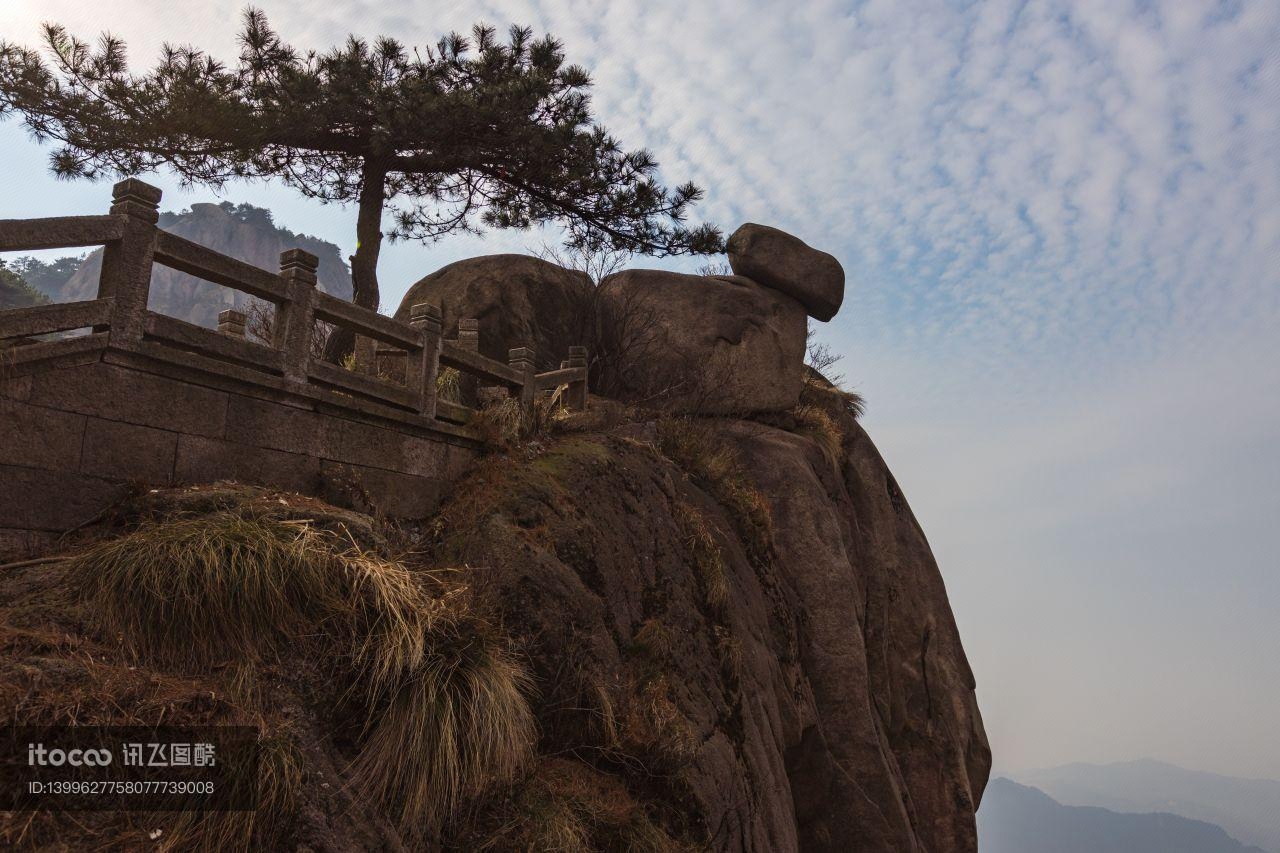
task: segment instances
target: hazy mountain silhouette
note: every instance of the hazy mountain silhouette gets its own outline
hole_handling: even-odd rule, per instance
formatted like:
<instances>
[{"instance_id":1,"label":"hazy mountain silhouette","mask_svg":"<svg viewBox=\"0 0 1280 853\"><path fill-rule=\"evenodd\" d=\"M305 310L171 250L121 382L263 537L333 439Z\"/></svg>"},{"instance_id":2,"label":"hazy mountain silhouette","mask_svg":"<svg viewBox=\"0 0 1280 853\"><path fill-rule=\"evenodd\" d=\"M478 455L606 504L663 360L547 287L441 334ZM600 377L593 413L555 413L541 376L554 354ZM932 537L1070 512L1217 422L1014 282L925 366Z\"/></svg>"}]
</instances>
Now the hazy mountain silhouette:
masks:
<instances>
[{"instance_id":1,"label":"hazy mountain silhouette","mask_svg":"<svg viewBox=\"0 0 1280 853\"><path fill-rule=\"evenodd\" d=\"M1096 806L1124 812L1166 812L1219 825L1233 837L1273 853L1280 853L1280 781L1244 779L1191 770L1152 760L1140 760L1104 765L1079 763L1015 774L1018 782L1037 787L1065 805Z\"/></svg>"},{"instance_id":2,"label":"hazy mountain silhouette","mask_svg":"<svg viewBox=\"0 0 1280 853\"><path fill-rule=\"evenodd\" d=\"M1096 807L1063 805L1038 789L1021 785L1005 778L997 778L987 786L978 815L979 849L984 853L1262 853L1259 848L1246 846L1231 837L1219 826L1166 813L1127 814Z\"/></svg>"}]
</instances>

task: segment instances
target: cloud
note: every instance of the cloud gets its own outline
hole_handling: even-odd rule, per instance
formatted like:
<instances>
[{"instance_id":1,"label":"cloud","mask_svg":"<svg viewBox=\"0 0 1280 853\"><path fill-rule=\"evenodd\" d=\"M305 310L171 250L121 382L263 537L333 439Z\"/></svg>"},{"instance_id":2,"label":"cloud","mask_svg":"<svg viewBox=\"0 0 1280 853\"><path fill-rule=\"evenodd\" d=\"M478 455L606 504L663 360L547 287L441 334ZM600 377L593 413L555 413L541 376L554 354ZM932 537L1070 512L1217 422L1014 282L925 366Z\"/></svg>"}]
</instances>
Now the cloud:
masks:
<instances>
[{"instance_id":1,"label":"cloud","mask_svg":"<svg viewBox=\"0 0 1280 853\"><path fill-rule=\"evenodd\" d=\"M756 2L605 3L600 0L528 0L387 6L358 0L312 6L268 0L262 4L285 36L298 45L324 48L354 30L366 36L387 32L418 45L482 19L498 24L523 21L562 37L572 58L594 71L598 113L625 141L655 148L669 181L695 180L709 191L698 213L730 227L748 218L778 224L839 255L852 277L849 308L832 330L837 339L909 345L989 361L1035 358L1042 367L1120 347L1136 352L1155 350L1172 338L1257 320L1259 296L1274 319L1280 251L1280 52L1280 7L1275 4L1116 3L1106 0L1049 3L815 2L788 7ZM161 39L193 41L229 57L239 2L173 3L138 0L116 3L111 26L135 44L139 60L154 54ZM88 34L99 28L99 13L68 0L22 0L0 14L5 33L31 32L38 12ZM520 246L524 239L505 234L490 243Z\"/></svg>"}]
</instances>

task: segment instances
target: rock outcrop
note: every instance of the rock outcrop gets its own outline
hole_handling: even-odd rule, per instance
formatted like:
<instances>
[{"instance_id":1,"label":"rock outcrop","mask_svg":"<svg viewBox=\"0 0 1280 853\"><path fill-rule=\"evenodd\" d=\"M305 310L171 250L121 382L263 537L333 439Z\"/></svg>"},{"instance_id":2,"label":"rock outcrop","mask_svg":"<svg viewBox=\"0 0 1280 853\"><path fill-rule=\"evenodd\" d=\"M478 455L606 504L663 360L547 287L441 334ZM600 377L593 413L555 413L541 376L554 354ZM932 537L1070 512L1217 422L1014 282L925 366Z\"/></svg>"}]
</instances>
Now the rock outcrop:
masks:
<instances>
[{"instance_id":1,"label":"rock outcrop","mask_svg":"<svg viewBox=\"0 0 1280 853\"><path fill-rule=\"evenodd\" d=\"M575 438L516 468L485 471L442 511L455 525L443 552L449 562L481 566L545 691L540 713L547 752L624 753L649 792L649 807L669 826L690 827L695 842L720 851L976 851L974 814L989 772L990 756L965 658L938 571L919 526L868 436L848 417L834 415L844 435L834 458L807 434L751 423L664 422L625 429L624 435Z\"/></svg>"},{"instance_id":2,"label":"rock outcrop","mask_svg":"<svg viewBox=\"0 0 1280 853\"><path fill-rule=\"evenodd\" d=\"M381 435L334 428L335 447L354 451L367 472L388 454L413 454L442 480L416 513L338 511L315 498L235 484L165 489L176 474L74 527L77 556L16 564L0 575L0 710L0 724L145 724L162 708L167 721L259 725L271 783L259 811L189 826L184 816L158 816L144 826L104 811L72 823L42 812L35 821L0 812L0 842L27 837L33 846L142 847L152 826L173 849L231 843L251 849L629 850L805 853L976 853L975 815L992 765L970 671L936 562L902 492L858 420L859 398L810 377L805 362L807 315L831 317L844 288L825 256L774 230L744 225L731 256L752 278L631 270L608 277L593 293L588 277L528 256L500 255L453 263L415 284L401 306L440 305L449 337L462 317L479 320L481 352L504 361L509 347L534 346L544 368L584 341L597 359L592 410L568 414L501 406L474 413L465 465ZM222 401L225 423L280 443L279 456L332 431L327 411L305 421L236 416L240 406ZM480 451L485 418L511 420L509 438ZM357 510L368 493L357 483L324 495ZM101 453L145 453L111 430ZM387 487L412 498L425 486L404 478ZM80 454L84 417L66 443Z\"/></svg>"},{"instance_id":3,"label":"rock outcrop","mask_svg":"<svg viewBox=\"0 0 1280 853\"><path fill-rule=\"evenodd\" d=\"M505 363L510 347L534 347L540 370L556 369L567 356L569 347L585 343L587 308L593 285L586 275L528 255L504 254L471 258L448 265L415 283L407 292L395 316L406 320L413 305L427 302L441 308L445 337L456 337L458 319L473 318L479 321L480 353Z\"/></svg>"},{"instance_id":4,"label":"rock outcrop","mask_svg":"<svg viewBox=\"0 0 1280 853\"><path fill-rule=\"evenodd\" d=\"M843 268L832 255L812 248L798 238L772 227L748 223L738 228L728 239L728 260L734 272L789 295L799 301L811 316L821 321L829 321L840 309L844 296L845 278Z\"/></svg>"},{"instance_id":5,"label":"rock outcrop","mask_svg":"<svg viewBox=\"0 0 1280 853\"><path fill-rule=\"evenodd\" d=\"M683 410L707 414L782 411L795 406L803 385L806 323L804 310L797 301L746 278L694 276L655 270L629 270L607 277L599 287L599 322L620 396L635 400L659 401Z\"/></svg>"}]
</instances>

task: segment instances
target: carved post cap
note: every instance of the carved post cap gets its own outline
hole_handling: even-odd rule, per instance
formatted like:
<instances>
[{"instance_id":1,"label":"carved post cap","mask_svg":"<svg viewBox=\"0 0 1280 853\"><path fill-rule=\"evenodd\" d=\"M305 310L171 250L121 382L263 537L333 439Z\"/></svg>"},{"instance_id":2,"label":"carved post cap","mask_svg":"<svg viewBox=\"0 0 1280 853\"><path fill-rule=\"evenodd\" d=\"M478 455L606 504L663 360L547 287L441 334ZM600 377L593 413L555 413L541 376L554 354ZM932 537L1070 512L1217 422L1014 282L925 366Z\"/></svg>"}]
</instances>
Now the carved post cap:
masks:
<instances>
[{"instance_id":1,"label":"carved post cap","mask_svg":"<svg viewBox=\"0 0 1280 853\"><path fill-rule=\"evenodd\" d=\"M247 315L244 311L233 309L228 309L220 312L218 316L218 332L238 337L244 337L246 333Z\"/></svg>"},{"instance_id":2,"label":"carved post cap","mask_svg":"<svg viewBox=\"0 0 1280 853\"><path fill-rule=\"evenodd\" d=\"M508 359L513 365L518 362L525 363L532 365L535 360L535 350L530 347L517 347L509 350Z\"/></svg>"},{"instance_id":3,"label":"carved post cap","mask_svg":"<svg viewBox=\"0 0 1280 853\"><path fill-rule=\"evenodd\" d=\"M416 328L428 330L436 334L440 332L442 325L442 315L439 307L429 303L419 303L412 306L410 310L410 325Z\"/></svg>"},{"instance_id":4,"label":"carved post cap","mask_svg":"<svg viewBox=\"0 0 1280 853\"><path fill-rule=\"evenodd\" d=\"M319 259L315 255L298 248L293 248L282 252L280 256L280 267L282 271L289 269L297 269L308 270L314 273L318 270Z\"/></svg>"},{"instance_id":5,"label":"carved post cap","mask_svg":"<svg viewBox=\"0 0 1280 853\"><path fill-rule=\"evenodd\" d=\"M294 248L282 252L280 256L280 274L287 279L313 285L317 283L318 257L301 249Z\"/></svg>"},{"instance_id":6,"label":"carved post cap","mask_svg":"<svg viewBox=\"0 0 1280 853\"><path fill-rule=\"evenodd\" d=\"M479 320L474 318L465 318L458 321L458 328L459 332L467 331L468 332L478 332L479 328Z\"/></svg>"},{"instance_id":7,"label":"carved post cap","mask_svg":"<svg viewBox=\"0 0 1280 853\"><path fill-rule=\"evenodd\" d=\"M158 206L163 194L160 189L134 178L130 178L113 185L113 202L110 208L110 213L116 215L122 214L153 226L159 219Z\"/></svg>"},{"instance_id":8,"label":"carved post cap","mask_svg":"<svg viewBox=\"0 0 1280 853\"><path fill-rule=\"evenodd\" d=\"M410 313L411 321L421 319L434 319L438 321L441 319L441 310L438 306L428 303L419 303L411 306Z\"/></svg>"},{"instance_id":9,"label":"carved post cap","mask_svg":"<svg viewBox=\"0 0 1280 853\"><path fill-rule=\"evenodd\" d=\"M162 198L162 190L135 178L128 178L117 183L113 186L112 195L114 202L131 201L147 206L157 208Z\"/></svg>"}]
</instances>

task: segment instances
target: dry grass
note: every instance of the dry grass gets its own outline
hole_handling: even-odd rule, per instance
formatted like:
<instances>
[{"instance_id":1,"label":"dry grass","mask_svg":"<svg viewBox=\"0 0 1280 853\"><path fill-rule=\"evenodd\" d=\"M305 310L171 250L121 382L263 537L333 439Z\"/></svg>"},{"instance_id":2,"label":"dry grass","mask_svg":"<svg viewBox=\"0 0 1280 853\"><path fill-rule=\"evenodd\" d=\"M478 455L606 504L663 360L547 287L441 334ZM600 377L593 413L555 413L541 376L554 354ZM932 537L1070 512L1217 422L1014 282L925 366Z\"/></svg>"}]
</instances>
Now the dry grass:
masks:
<instances>
[{"instance_id":1,"label":"dry grass","mask_svg":"<svg viewBox=\"0 0 1280 853\"><path fill-rule=\"evenodd\" d=\"M513 789L505 800L492 803L485 816L487 825L459 849L572 853L593 853L597 851L616 851L630 853L682 853L696 848L679 842L652 820L618 777L568 759L553 758L543 760L537 771Z\"/></svg>"},{"instance_id":2,"label":"dry grass","mask_svg":"<svg viewBox=\"0 0 1280 853\"><path fill-rule=\"evenodd\" d=\"M370 734L351 770L356 787L378 802L393 804L401 827L420 823L434 831L464 803L496 782L510 780L532 755L535 731L533 715L524 697L531 686L526 672L508 656L479 641L463 647L451 655L432 655L430 662L416 670L412 679L401 686Z\"/></svg>"},{"instance_id":3,"label":"dry grass","mask_svg":"<svg viewBox=\"0 0 1280 853\"><path fill-rule=\"evenodd\" d=\"M681 467L713 496L733 517L752 561L758 564L767 563L772 555L773 528L772 515L765 497L752 483L733 445L716 426L715 422L689 417L668 417L657 421L658 448L666 457Z\"/></svg>"},{"instance_id":4,"label":"dry grass","mask_svg":"<svg viewBox=\"0 0 1280 853\"><path fill-rule=\"evenodd\" d=\"M656 656L644 660L638 670L615 673L611 681L594 674L577 672L577 695L572 704L580 722L574 738L578 745L573 752L583 751L615 765L627 767L642 777L672 772L683 766L696 755L700 744L693 726L672 699L668 670Z\"/></svg>"},{"instance_id":5,"label":"dry grass","mask_svg":"<svg viewBox=\"0 0 1280 853\"><path fill-rule=\"evenodd\" d=\"M623 750L629 754L644 756L653 764L650 770L672 771L683 766L695 757L699 747L698 740L693 728L670 697L670 684L664 673L645 684L625 701L618 703L621 711L618 718L619 739Z\"/></svg>"},{"instance_id":6,"label":"dry grass","mask_svg":"<svg viewBox=\"0 0 1280 853\"><path fill-rule=\"evenodd\" d=\"M303 790L304 778L302 757L291 738L277 734L259 741L256 811L250 812L179 812L157 841L157 849L164 851L210 851L272 849L280 844L297 814Z\"/></svg>"},{"instance_id":7,"label":"dry grass","mask_svg":"<svg viewBox=\"0 0 1280 853\"><path fill-rule=\"evenodd\" d=\"M461 389L462 381L461 373L455 368L442 366L437 373L436 389L438 398L455 403L460 403L462 399L462 393Z\"/></svg>"},{"instance_id":8,"label":"dry grass","mask_svg":"<svg viewBox=\"0 0 1280 853\"><path fill-rule=\"evenodd\" d=\"M820 374L810 372L807 377L801 395L801 403L820 407L829 414L834 416L838 413L846 414L855 420L860 420L865 413L866 405L864 397L857 392L843 389Z\"/></svg>"},{"instance_id":9,"label":"dry grass","mask_svg":"<svg viewBox=\"0 0 1280 853\"><path fill-rule=\"evenodd\" d=\"M645 621L632 637L632 645L634 650L656 663L664 663L670 659L675 647L675 638L669 628L656 618L650 618Z\"/></svg>"},{"instance_id":10,"label":"dry grass","mask_svg":"<svg viewBox=\"0 0 1280 853\"><path fill-rule=\"evenodd\" d=\"M844 434L834 419L822 408L815 405L801 404L791 411L797 425L796 432L813 439L833 466L838 468L844 457Z\"/></svg>"},{"instance_id":11,"label":"dry grass","mask_svg":"<svg viewBox=\"0 0 1280 853\"><path fill-rule=\"evenodd\" d=\"M517 398L511 397L500 398L479 409L467 424L477 431L487 444L502 449L508 449L523 443L543 438L549 435L570 413L560 400L538 396L531 407L523 407Z\"/></svg>"},{"instance_id":12,"label":"dry grass","mask_svg":"<svg viewBox=\"0 0 1280 853\"><path fill-rule=\"evenodd\" d=\"M722 614L729 603L730 591L727 576L727 567L720 547L704 514L691 504L681 504L676 509L676 515L693 555L694 563L702 587L705 602L714 614Z\"/></svg>"},{"instance_id":13,"label":"dry grass","mask_svg":"<svg viewBox=\"0 0 1280 853\"><path fill-rule=\"evenodd\" d=\"M226 510L194 517L145 523L128 536L98 545L69 564L68 571L86 612L103 632L120 635L128 649L144 658L202 672L232 663L233 693L251 698L257 691L245 664L295 653L331 661L336 673L346 679L349 700L363 715L363 741L352 767L352 781L411 833L433 833L458 804L493 783L509 780L530 755L536 734L527 698L528 677L484 619L475 612L467 590L362 551L330 533L247 510ZM283 785L293 776L292 764L284 760L275 772Z\"/></svg>"}]
</instances>

